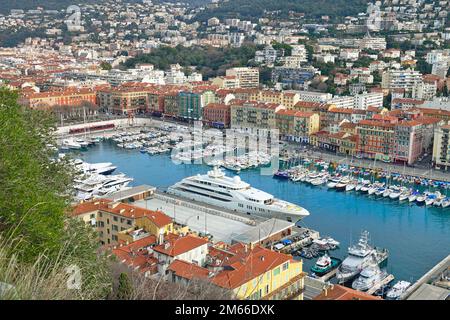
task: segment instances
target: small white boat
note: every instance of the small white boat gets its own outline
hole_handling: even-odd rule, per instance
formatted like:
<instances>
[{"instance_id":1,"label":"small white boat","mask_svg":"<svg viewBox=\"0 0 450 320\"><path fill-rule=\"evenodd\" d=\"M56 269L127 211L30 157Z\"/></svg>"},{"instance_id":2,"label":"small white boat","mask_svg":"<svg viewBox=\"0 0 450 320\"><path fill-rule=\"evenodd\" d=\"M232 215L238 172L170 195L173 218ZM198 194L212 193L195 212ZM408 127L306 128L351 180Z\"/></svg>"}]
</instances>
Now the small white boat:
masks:
<instances>
[{"instance_id":1,"label":"small white boat","mask_svg":"<svg viewBox=\"0 0 450 320\"><path fill-rule=\"evenodd\" d=\"M382 194L383 197L388 197L392 191L390 188L386 188Z\"/></svg>"},{"instance_id":2,"label":"small white boat","mask_svg":"<svg viewBox=\"0 0 450 320\"><path fill-rule=\"evenodd\" d=\"M389 198L394 200L399 198L401 194L401 193L400 189L396 189L398 190L392 190L390 194L389 193Z\"/></svg>"},{"instance_id":3,"label":"small white boat","mask_svg":"<svg viewBox=\"0 0 450 320\"><path fill-rule=\"evenodd\" d=\"M335 178L331 179L327 185L328 188L335 188L338 183L340 182L341 178Z\"/></svg>"},{"instance_id":4,"label":"small white boat","mask_svg":"<svg viewBox=\"0 0 450 320\"><path fill-rule=\"evenodd\" d=\"M446 207L450 206L450 199L446 197L442 202L441 206L444 208L448 208Z\"/></svg>"},{"instance_id":5,"label":"small white boat","mask_svg":"<svg viewBox=\"0 0 450 320\"><path fill-rule=\"evenodd\" d=\"M406 281L399 281L387 292L386 297L387 300L398 300L401 296L411 285L411 283Z\"/></svg>"},{"instance_id":6,"label":"small white boat","mask_svg":"<svg viewBox=\"0 0 450 320\"><path fill-rule=\"evenodd\" d=\"M423 203L424 205L427 198L427 196L422 194L422 195L419 194L416 199L417 204L422 205Z\"/></svg>"},{"instance_id":7,"label":"small white boat","mask_svg":"<svg viewBox=\"0 0 450 320\"><path fill-rule=\"evenodd\" d=\"M351 184L346 185L345 190L347 192L354 190L356 187L357 186L353 183L349 183Z\"/></svg>"},{"instance_id":8,"label":"small white boat","mask_svg":"<svg viewBox=\"0 0 450 320\"><path fill-rule=\"evenodd\" d=\"M401 193L399 197L399 201L401 202L406 200L407 199L408 199L411 194L411 192L409 191L405 191Z\"/></svg>"},{"instance_id":9,"label":"small white boat","mask_svg":"<svg viewBox=\"0 0 450 320\"><path fill-rule=\"evenodd\" d=\"M420 194L417 192L412 192L410 196L408 197L408 201L410 202L414 202L418 199L417 198Z\"/></svg>"}]
</instances>

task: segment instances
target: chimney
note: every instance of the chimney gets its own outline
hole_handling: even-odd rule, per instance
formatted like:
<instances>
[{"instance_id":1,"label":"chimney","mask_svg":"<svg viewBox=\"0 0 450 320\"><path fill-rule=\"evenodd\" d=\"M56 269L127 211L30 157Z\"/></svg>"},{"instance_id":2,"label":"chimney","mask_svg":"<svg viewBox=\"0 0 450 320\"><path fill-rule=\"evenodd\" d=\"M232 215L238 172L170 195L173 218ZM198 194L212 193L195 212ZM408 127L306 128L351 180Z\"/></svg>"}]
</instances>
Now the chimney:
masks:
<instances>
[{"instance_id":1,"label":"chimney","mask_svg":"<svg viewBox=\"0 0 450 320\"><path fill-rule=\"evenodd\" d=\"M164 233L162 229L161 229L158 236L158 244L160 245L164 243Z\"/></svg>"}]
</instances>

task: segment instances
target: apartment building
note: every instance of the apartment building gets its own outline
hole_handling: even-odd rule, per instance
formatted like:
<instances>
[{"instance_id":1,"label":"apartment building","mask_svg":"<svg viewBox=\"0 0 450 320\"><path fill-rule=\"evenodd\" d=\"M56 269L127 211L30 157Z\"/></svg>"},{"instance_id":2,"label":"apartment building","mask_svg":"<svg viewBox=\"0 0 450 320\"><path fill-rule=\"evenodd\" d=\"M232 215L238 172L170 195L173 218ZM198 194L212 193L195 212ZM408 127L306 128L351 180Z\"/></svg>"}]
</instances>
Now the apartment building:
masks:
<instances>
[{"instance_id":1,"label":"apartment building","mask_svg":"<svg viewBox=\"0 0 450 320\"><path fill-rule=\"evenodd\" d=\"M450 131L450 124L441 126L435 131L434 136L433 148L432 159L433 162L436 167L444 168L447 171L450 166L450 145L449 141Z\"/></svg>"},{"instance_id":2,"label":"apartment building","mask_svg":"<svg viewBox=\"0 0 450 320\"><path fill-rule=\"evenodd\" d=\"M231 106L221 103L210 103L204 107L203 112L203 122L215 127L222 128L229 128L231 119Z\"/></svg>"},{"instance_id":3,"label":"apartment building","mask_svg":"<svg viewBox=\"0 0 450 320\"><path fill-rule=\"evenodd\" d=\"M234 68L228 69L226 71L226 76L233 76L237 78L241 87L244 88L258 88L259 86L259 68L241 67L236 67L238 68Z\"/></svg>"},{"instance_id":4,"label":"apartment building","mask_svg":"<svg viewBox=\"0 0 450 320\"><path fill-rule=\"evenodd\" d=\"M310 112L304 112L292 110L283 109L276 112L276 126L279 131L280 137L285 139L289 141L293 141L297 142L308 143L310 135L318 131L320 126L320 119L319 114Z\"/></svg>"},{"instance_id":5,"label":"apartment building","mask_svg":"<svg viewBox=\"0 0 450 320\"><path fill-rule=\"evenodd\" d=\"M152 89L141 86L131 87L133 86L122 86L113 88L100 90L98 92L98 99L100 108L114 114L124 114L144 112L148 109L149 101L149 91Z\"/></svg>"},{"instance_id":6,"label":"apartment building","mask_svg":"<svg viewBox=\"0 0 450 320\"><path fill-rule=\"evenodd\" d=\"M84 103L88 103L93 105L97 105L97 95L96 90L90 89L86 89L83 88L79 89L67 89L59 91L40 92L24 93L19 97L19 103L33 109L40 109L51 110L55 106L77 107Z\"/></svg>"},{"instance_id":7,"label":"apartment building","mask_svg":"<svg viewBox=\"0 0 450 320\"><path fill-rule=\"evenodd\" d=\"M388 121L376 120L363 120L358 123L357 130L358 139L357 144L357 152L362 156L368 158L375 158L388 160L392 160L394 155L394 149L393 149L395 138L395 120Z\"/></svg>"},{"instance_id":8,"label":"apartment building","mask_svg":"<svg viewBox=\"0 0 450 320\"><path fill-rule=\"evenodd\" d=\"M210 103L215 103L215 94L213 90L196 89L189 91L183 91L179 93L178 98L178 105L179 109L178 114L179 117L188 120L202 120L203 114L203 108Z\"/></svg>"},{"instance_id":9,"label":"apartment building","mask_svg":"<svg viewBox=\"0 0 450 320\"><path fill-rule=\"evenodd\" d=\"M357 109L367 110L368 107L371 106L375 107L380 108L383 106L383 99L384 97L382 92L365 92L361 94L356 94L354 97L354 107Z\"/></svg>"},{"instance_id":10,"label":"apartment building","mask_svg":"<svg viewBox=\"0 0 450 320\"><path fill-rule=\"evenodd\" d=\"M276 129L276 119L275 115L277 111L287 108L279 104L266 103L254 101L233 101L230 103L231 107L231 128L238 129Z\"/></svg>"},{"instance_id":11,"label":"apartment building","mask_svg":"<svg viewBox=\"0 0 450 320\"><path fill-rule=\"evenodd\" d=\"M213 79L212 80L212 85L214 85L220 88L225 89L232 89L239 88L240 86L239 78L236 76L223 76L221 77L217 77Z\"/></svg>"},{"instance_id":12,"label":"apartment building","mask_svg":"<svg viewBox=\"0 0 450 320\"><path fill-rule=\"evenodd\" d=\"M151 235L158 236L162 234L167 234L174 231L172 219L160 211L153 211L119 202L115 202L106 199L102 199L78 204L73 210L72 215L90 225L97 231L100 243L104 245L119 244L119 234L122 232L143 228Z\"/></svg>"},{"instance_id":13,"label":"apartment building","mask_svg":"<svg viewBox=\"0 0 450 320\"><path fill-rule=\"evenodd\" d=\"M382 88L390 90L397 89L404 89L406 93L411 93L415 84L422 81L422 74L418 71L410 69L405 70L390 70L383 72L382 77Z\"/></svg>"},{"instance_id":14,"label":"apartment building","mask_svg":"<svg viewBox=\"0 0 450 320\"><path fill-rule=\"evenodd\" d=\"M204 279L219 287L230 291L233 298L245 300L303 300L304 276L301 261L294 260L292 256L272 251L258 245L252 249L240 242L233 245L221 248L215 247L210 248L207 265L203 268L178 260L171 264L169 268L169 278L176 283L187 283L193 279Z\"/></svg>"}]
</instances>

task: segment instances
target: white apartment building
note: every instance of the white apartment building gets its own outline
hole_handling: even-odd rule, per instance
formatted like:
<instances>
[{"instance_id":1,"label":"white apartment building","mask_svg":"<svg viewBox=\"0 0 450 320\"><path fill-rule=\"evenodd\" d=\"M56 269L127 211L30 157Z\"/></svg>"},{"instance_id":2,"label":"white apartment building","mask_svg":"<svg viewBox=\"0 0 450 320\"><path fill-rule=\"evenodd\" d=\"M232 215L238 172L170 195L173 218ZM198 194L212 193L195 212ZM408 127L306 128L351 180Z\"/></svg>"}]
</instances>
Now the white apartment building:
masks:
<instances>
[{"instance_id":1,"label":"white apartment building","mask_svg":"<svg viewBox=\"0 0 450 320\"><path fill-rule=\"evenodd\" d=\"M234 68L228 69L226 71L226 76L234 76L238 78L239 79L239 83L242 88L255 88L259 87L259 69L257 68L243 67L238 67Z\"/></svg>"},{"instance_id":2,"label":"white apartment building","mask_svg":"<svg viewBox=\"0 0 450 320\"><path fill-rule=\"evenodd\" d=\"M386 50L387 44L386 39L381 37L366 37L360 40L359 48L362 49L382 50Z\"/></svg>"},{"instance_id":3,"label":"white apartment building","mask_svg":"<svg viewBox=\"0 0 450 320\"><path fill-rule=\"evenodd\" d=\"M405 70L388 70L383 73L382 78L382 88L391 90L394 89L405 89L406 92L411 92L415 84L422 81L422 74L418 71L410 69Z\"/></svg>"},{"instance_id":4,"label":"white apartment building","mask_svg":"<svg viewBox=\"0 0 450 320\"><path fill-rule=\"evenodd\" d=\"M330 104L334 105L338 108L355 108L355 98L352 96L335 96L334 98L327 102Z\"/></svg>"},{"instance_id":5,"label":"white apartment building","mask_svg":"<svg viewBox=\"0 0 450 320\"><path fill-rule=\"evenodd\" d=\"M370 106L374 106L380 109L383 105L383 93L381 92L373 92L369 93L365 92L366 93L359 94L354 96L354 105L356 109L360 109L365 110Z\"/></svg>"},{"instance_id":6,"label":"white apartment building","mask_svg":"<svg viewBox=\"0 0 450 320\"><path fill-rule=\"evenodd\" d=\"M436 82L424 81L420 82L417 82L414 86L412 92L412 98L420 100L425 100L429 101L433 100L436 95L437 91L437 87Z\"/></svg>"},{"instance_id":7,"label":"white apartment building","mask_svg":"<svg viewBox=\"0 0 450 320\"><path fill-rule=\"evenodd\" d=\"M295 91L299 96L299 101L313 102L318 103L323 103L327 102L333 98L333 95L329 93L316 92L310 91ZM288 92L290 91L285 91Z\"/></svg>"},{"instance_id":8,"label":"white apartment building","mask_svg":"<svg viewBox=\"0 0 450 320\"><path fill-rule=\"evenodd\" d=\"M447 74L450 64L448 61L441 61L434 63L432 66L432 74L438 76L442 78L446 78Z\"/></svg>"}]
</instances>

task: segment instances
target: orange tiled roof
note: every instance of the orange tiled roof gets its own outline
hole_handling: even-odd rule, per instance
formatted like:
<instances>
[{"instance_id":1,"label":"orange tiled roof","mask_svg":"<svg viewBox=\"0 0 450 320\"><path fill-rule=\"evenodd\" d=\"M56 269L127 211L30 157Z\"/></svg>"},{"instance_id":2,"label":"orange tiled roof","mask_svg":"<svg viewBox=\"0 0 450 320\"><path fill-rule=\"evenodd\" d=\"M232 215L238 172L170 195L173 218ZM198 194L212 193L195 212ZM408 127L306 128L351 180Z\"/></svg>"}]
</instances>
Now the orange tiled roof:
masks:
<instances>
[{"instance_id":1,"label":"orange tiled roof","mask_svg":"<svg viewBox=\"0 0 450 320\"><path fill-rule=\"evenodd\" d=\"M168 269L176 274L177 276L190 280L194 278L207 278L209 274L209 270L205 268L203 268L195 264L184 261L177 259L175 259L170 265Z\"/></svg>"},{"instance_id":2,"label":"orange tiled roof","mask_svg":"<svg viewBox=\"0 0 450 320\"><path fill-rule=\"evenodd\" d=\"M74 215L78 215L99 210L128 218L137 218L146 217L148 218L159 227L162 227L172 222L171 218L160 211L154 211L123 203L114 203L113 204L111 200L104 199L100 200L96 200L89 202L85 202L80 204L75 207L72 213Z\"/></svg>"},{"instance_id":3,"label":"orange tiled roof","mask_svg":"<svg viewBox=\"0 0 450 320\"><path fill-rule=\"evenodd\" d=\"M236 288L253 279L289 261L292 263L301 263L293 260L291 256L266 249L260 246L256 246L251 250L246 250L244 245L239 243L227 249L235 255L227 260L224 260L224 264L228 267L213 278L212 277L212 282L221 287L232 289Z\"/></svg>"},{"instance_id":4,"label":"orange tiled roof","mask_svg":"<svg viewBox=\"0 0 450 320\"><path fill-rule=\"evenodd\" d=\"M197 237L190 235L183 237L178 236L174 234L170 234L166 236L165 243L154 247L155 251L160 253L174 257L199 247L208 243L208 241L202 238Z\"/></svg>"},{"instance_id":5,"label":"orange tiled roof","mask_svg":"<svg viewBox=\"0 0 450 320\"><path fill-rule=\"evenodd\" d=\"M339 285L334 285L332 289L328 289L326 292L322 292L319 296L315 297L314 300L381 300L381 298L372 296L372 295L349 288Z\"/></svg>"}]
</instances>

